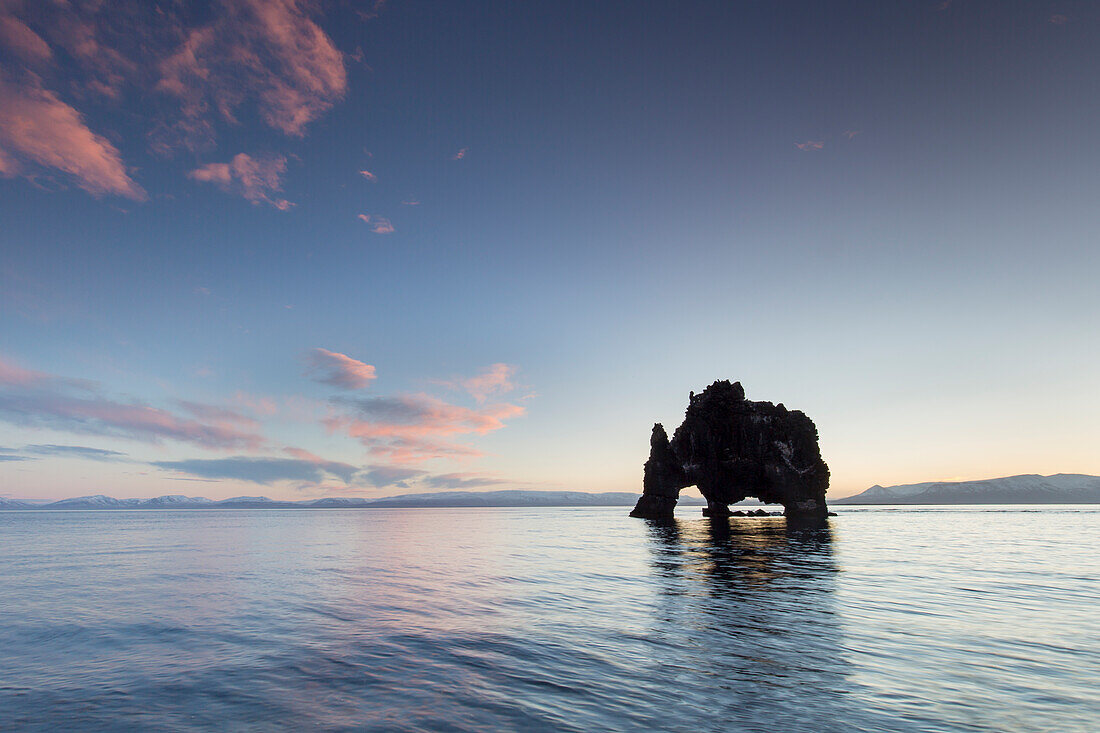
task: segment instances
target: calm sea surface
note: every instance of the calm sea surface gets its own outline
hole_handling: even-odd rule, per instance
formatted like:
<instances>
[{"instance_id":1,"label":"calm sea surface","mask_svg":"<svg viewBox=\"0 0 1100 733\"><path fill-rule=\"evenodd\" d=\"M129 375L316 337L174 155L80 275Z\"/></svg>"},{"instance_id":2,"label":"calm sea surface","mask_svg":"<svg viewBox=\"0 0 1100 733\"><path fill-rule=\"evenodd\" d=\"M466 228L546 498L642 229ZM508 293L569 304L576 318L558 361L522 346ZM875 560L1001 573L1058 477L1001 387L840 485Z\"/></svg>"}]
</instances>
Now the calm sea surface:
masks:
<instances>
[{"instance_id":1,"label":"calm sea surface","mask_svg":"<svg viewBox=\"0 0 1100 733\"><path fill-rule=\"evenodd\" d=\"M622 507L570 509L81 511L0 512L0 730L446 730L1005 731L1100 731L1100 507L840 508L827 530L795 531L781 518L707 520L688 507L671 527L630 519Z\"/></svg>"}]
</instances>

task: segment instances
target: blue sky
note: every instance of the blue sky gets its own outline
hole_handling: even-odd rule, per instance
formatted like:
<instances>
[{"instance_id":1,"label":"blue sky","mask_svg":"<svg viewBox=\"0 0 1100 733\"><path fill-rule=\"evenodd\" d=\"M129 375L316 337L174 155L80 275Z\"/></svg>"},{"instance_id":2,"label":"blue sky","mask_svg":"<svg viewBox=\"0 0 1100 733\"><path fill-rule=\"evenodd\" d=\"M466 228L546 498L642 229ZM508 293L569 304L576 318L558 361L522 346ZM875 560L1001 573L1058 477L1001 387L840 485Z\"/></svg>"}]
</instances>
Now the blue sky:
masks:
<instances>
[{"instance_id":1,"label":"blue sky","mask_svg":"<svg viewBox=\"0 0 1100 733\"><path fill-rule=\"evenodd\" d=\"M678 425L688 393L722 377L743 381L750 399L781 401L816 420L837 497L880 484L1027 473L1098 472L1097 293L1097 6L1085 2L727 3L311 3L230 0L212 3L1 3L0 25L0 494L21 497L263 494L289 498L481 487L637 490L653 421Z\"/></svg>"}]
</instances>

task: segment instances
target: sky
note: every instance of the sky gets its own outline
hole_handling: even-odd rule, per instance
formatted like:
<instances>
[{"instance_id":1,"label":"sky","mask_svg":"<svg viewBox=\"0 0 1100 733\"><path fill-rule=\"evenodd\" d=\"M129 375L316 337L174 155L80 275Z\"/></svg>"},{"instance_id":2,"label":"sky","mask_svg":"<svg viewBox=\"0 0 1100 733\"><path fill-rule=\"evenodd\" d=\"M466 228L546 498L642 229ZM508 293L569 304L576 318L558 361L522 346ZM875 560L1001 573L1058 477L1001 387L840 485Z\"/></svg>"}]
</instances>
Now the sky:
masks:
<instances>
[{"instance_id":1,"label":"sky","mask_svg":"<svg viewBox=\"0 0 1100 733\"><path fill-rule=\"evenodd\" d=\"M1100 473L1100 256L1100 65L1100 4L1070 0L850 2L556 2L0 0L0 496L43 500L102 493L117 497L262 495L287 499L501 488L639 491L653 422L678 426L690 392L719 379L741 380L750 399L782 402L815 420L836 498L881 485L1034 473Z\"/></svg>"}]
</instances>

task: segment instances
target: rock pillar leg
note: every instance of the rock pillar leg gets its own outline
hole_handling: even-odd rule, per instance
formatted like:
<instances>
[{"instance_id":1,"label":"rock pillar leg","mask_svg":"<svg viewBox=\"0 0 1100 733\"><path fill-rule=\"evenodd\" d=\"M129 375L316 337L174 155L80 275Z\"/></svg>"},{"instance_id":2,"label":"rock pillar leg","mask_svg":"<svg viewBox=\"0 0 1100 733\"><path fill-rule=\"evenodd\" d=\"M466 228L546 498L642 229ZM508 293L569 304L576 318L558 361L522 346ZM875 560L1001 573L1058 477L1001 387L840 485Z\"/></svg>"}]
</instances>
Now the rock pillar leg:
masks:
<instances>
[{"instance_id":1,"label":"rock pillar leg","mask_svg":"<svg viewBox=\"0 0 1100 733\"><path fill-rule=\"evenodd\" d=\"M630 517L672 520L680 491L685 485L683 473L675 456L670 447L667 435L662 425L658 422L654 426L651 436L651 449L650 456L644 467L643 492Z\"/></svg>"},{"instance_id":2,"label":"rock pillar leg","mask_svg":"<svg viewBox=\"0 0 1100 733\"><path fill-rule=\"evenodd\" d=\"M731 514L727 504L708 499L708 505L702 510L703 516L714 518L722 518L729 517Z\"/></svg>"},{"instance_id":3,"label":"rock pillar leg","mask_svg":"<svg viewBox=\"0 0 1100 733\"><path fill-rule=\"evenodd\" d=\"M677 497L672 497L653 494L642 494L629 516L637 518L668 520L674 518L674 510L677 503Z\"/></svg>"}]
</instances>

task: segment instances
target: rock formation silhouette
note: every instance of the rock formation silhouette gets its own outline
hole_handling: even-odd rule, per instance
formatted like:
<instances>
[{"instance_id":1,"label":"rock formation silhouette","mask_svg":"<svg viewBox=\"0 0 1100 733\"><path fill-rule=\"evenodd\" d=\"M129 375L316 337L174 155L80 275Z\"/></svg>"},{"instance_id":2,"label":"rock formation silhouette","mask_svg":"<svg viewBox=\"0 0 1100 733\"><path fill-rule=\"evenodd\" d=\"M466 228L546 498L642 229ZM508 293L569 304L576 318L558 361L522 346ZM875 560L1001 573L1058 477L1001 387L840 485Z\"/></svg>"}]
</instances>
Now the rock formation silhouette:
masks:
<instances>
[{"instance_id":1,"label":"rock formation silhouette","mask_svg":"<svg viewBox=\"0 0 1100 733\"><path fill-rule=\"evenodd\" d=\"M671 518L681 490L694 484L709 503L702 513L712 517L730 516L728 505L753 496L765 503L781 503L788 518L822 520L829 514L825 499L830 473L820 454L816 425L803 412L766 402L747 401L742 384L720 379L699 394L691 393L685 419L670 440L660 422L652 428L650 456L644 467L643 493L630 516L657 519Z\"/></svg>"}]
</instances>

